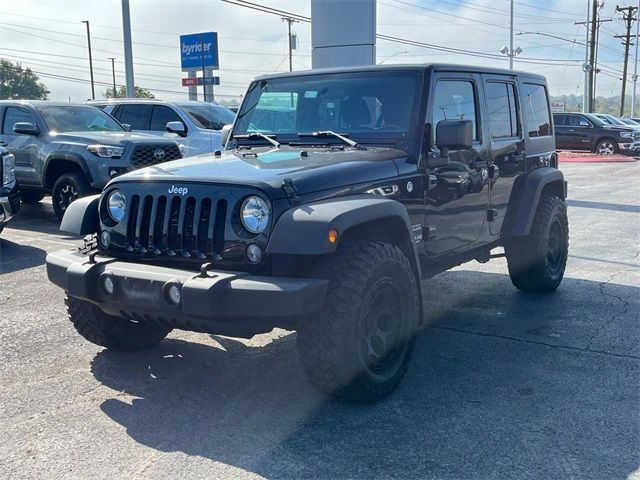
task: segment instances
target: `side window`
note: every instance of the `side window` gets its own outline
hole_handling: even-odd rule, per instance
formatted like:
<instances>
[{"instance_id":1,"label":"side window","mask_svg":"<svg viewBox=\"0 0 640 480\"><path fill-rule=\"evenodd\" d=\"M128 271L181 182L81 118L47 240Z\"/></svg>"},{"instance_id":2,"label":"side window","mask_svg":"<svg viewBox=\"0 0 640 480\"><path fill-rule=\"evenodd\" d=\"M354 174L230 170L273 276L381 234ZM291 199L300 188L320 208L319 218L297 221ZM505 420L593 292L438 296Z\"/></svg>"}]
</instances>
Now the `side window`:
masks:
<instances>
[{"instance_id":1,"label":"side window","mask_svg":"<svg viewBox=\"0 0 640 480\"><path fill-rule=\"evenodd\" d=\"M559 126L561 126L565 125L566 121L566 116L564 115L555 114L554 113L553 118L554 125Z\"/></svg>"},{"instance_id":2,"label":"side window","mask_svg":"<svg viewBox=\"0 0 640 480\"><path fill-rule=\"evenodd\" d=\"M171 108L167 106L162 105L158 105L153 107L153 112L151 118L151 123L150 130L155 131L160 131L164 132L167 123L176 121L180 122L184 124L178 114Z\"/></svg>"},{"instance_id":3,"label":"side window","mask_svg":"<svg viewBox=\"0 0 640 480\"><path fill-rule=\"evenodd\" d=\"M514 84L503 82L488 82L485 86L486 98L489 111L489 115L492 138L502 138L517 137L519 133L518 128L518 120L515 90Z\"/></svg>"},{"instance_id":4,"label":"side window","mask_svg":"<svg viewBox=\"0 0 640 480\"><path fill-rule=\"evenodd\" d=\"M3 129L2 133L5 134L14 135L13 128L14 124L20 122L28 122L37 125L37 121L32 113L28 108L20 107L8 107L6 110L4 120Z\"/></svg>"},{"instance_id":5,"label":"side window","mask_svg":"<svg viewBox=\"0 0 640 480\"><path fill-rule=\"evenodd\" d=\"M452 80L442 80L437 82L434 95L433 112L433 118L432 122L434 134L438 123L443 120L460 119L466 119L471 120L473 124L474 140L479 140L480 136L478 130L478 117L476 95L474 84L470 81Z\"/></svg>"},{"instance_id":6,"label":"side window","mask_svg":"<svg viewBox=\"0 0 640 480\"><path fill-rule=\"evenodd\" d=\"M119 113L121 123L130 125L133 130L150 130L151 115L153 106L152 105L130 104L122 105L121 110Z\"/></svg>"},{"instance_id":7,"label":"side window","mask_svg":"<svg viewBox=\"0 0 640 480\"><path fill-rule=\"evenodd\" d=\"M533 137L548 136L552 134L551 127L548 98L546 89L543 85L529 84L524 83L523 110L524 108L528 136Z\"/></svg>"}]
</instances>

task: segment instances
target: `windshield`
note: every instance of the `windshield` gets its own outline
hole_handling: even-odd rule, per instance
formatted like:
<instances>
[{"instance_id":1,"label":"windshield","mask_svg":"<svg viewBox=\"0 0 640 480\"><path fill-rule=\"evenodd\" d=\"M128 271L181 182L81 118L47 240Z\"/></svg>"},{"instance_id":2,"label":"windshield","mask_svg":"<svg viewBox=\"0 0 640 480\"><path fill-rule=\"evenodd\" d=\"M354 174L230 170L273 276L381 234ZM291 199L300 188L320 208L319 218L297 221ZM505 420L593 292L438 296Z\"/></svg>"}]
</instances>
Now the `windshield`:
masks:
<instances>
[{"instance_id":1,"label":"windshield","mask_svg":"<svg viewBox=\"0 0 640 480\"><path fill-rule=\"evenodd\" d=\"M277 134L278 141L298 140L300 135L326 131L331 131L359 140L389 138L394 139L407 137L416 123L421 72L416 71L391 71L387 72L363 72L344 74L330 74L265 80L252 84L239 112L233 136L256 132ZM336 137L322 136L322 142L341 142Z\"/></svg>"},{"instance_id":2,"label":"windshield","mask_svg":"<svg viewBox=\"0 0 640 480\"><path fill-rule=\"evenodd\" d=\"M199 128L216 130L220 130L225 125L232 124L235 118L235 114L229 110L221 106L193 103L182 103L178 105Z\"/></svg>"},{"instance_id":3,"label":"windshield","mask_svg":"<svg viewBox=\"0 0 640 480\"><path fill-rule=\"evenodd\" d=\"M42 106L37 108L42 115L47 126L50 131L63 132L98 131L117 132L126 131L118 122L98 108L91 106Z\"/></svg>"}]
</instances>

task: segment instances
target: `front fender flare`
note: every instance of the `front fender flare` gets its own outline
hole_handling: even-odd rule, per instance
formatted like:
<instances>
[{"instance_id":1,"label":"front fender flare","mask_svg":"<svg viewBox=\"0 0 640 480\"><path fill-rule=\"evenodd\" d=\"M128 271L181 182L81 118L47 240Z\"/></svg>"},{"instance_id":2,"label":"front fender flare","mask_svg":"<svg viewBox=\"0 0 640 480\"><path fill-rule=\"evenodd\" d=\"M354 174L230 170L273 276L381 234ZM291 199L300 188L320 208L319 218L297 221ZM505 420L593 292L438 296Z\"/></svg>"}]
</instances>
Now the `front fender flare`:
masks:
<instances>
[{"instance_id":1,"label":"front fender flare","mask_svg":"<svg viewBox=\"0 0 640 480\"><path fill-rule=\"evenodd\" d=\"M100 195L93 195L80 198L72 202L68 207L64 215L59 229L64 232L79 235L86 235L96 233L100 230L100 225L98 208Z\"/></svg>"}]
</instances>

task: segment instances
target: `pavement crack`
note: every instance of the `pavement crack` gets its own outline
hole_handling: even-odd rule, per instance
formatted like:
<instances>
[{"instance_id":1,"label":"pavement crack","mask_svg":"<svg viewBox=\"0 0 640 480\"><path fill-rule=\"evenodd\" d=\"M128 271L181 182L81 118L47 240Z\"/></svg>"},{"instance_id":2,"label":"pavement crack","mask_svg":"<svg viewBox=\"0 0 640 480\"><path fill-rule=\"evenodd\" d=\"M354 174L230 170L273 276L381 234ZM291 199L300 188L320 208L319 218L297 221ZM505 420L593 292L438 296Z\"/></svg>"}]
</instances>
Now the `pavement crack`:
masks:
<instances>
[{"instance_id":1,"label":"pavement crack","mask_svg":"<svg viewBox=\"0 0 640 480\"><path fill-rule=\"evenodd\" d=\"M594 341L612 324L620 317L626 315L629 310L629 302L618 295L606 292L606 287L613 279L618 274L612 274L608 279L598 284L600 294L605 298L612 297L622 304L623 311L620 313L613 313L608 320L604 321L600 326L589 338L587 342L586 349L590 351Z\"/></svg>"},{"instance_id":2,"label":"pavement crack","mask_svg":"<svg viewBox=\"0 0 640 480\"><path fill-rule=\"evenodd\" d=\"M489 337L529 344L544 346L549 348L562 349L592 354L599 354L619 358L623 358L636 360L640 360L640 356L613 353L600 350L595 350L587 348L577 347L566 345L559 345L538 341L525 339L503 335L480 332L452 327L440 326L428 326L425 328L444 330L484 337Z\"/></svg>"}]
</instances>

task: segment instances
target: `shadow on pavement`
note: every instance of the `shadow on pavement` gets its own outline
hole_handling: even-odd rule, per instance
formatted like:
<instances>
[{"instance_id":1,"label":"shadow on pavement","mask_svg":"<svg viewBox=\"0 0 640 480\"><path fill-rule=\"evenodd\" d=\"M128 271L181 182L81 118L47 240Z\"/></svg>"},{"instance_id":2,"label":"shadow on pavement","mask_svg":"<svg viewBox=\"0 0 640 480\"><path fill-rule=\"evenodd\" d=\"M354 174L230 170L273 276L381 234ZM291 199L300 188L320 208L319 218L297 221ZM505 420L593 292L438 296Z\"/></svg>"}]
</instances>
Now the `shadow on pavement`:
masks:
<instances>
[{"instance_id":1,"label":"shadow on pavement","mask_svg":"<svg viewBox=\"0 0 640 480\"><path fill-rule=\"evenodd\" d=\"M10 273L44 264L46 256L46 252L39 248L30 246L22 245L0 238L0 275Z\"/></svg>"},{"instance_id":2,"label":"shadow on pavement","mask_svg":"<svg viewBox=\"0 0 640 480\"><path fill-rule=\"evenodd\" d=\"M35 204L23 204L20 211L12 221L8 224L7 228L10 229L35 232L47 234L60 235L61 233L59 230L60 223L55 216L52 208L50 204L45 202L40 202Z\"/></svg>"},{"instance_id":3,"label":"shadow on pavement","mask_svg":"<svg viewBox=\"0 0 640 480\"><path fill-rule=\"evenodd\" d=\"M506 275L453 270L428 281L424 287L429 324L419 335L413 363L403 384L389 399L369 407L345 405L327 399L309 387L298 364L294 334L285 335L262 347L250 347L239 341L215 336L211 345L168 339L149 352L121 355L103 351L95 356L91 369L97 380L113 389L136 397L128 404L117 394L99 407L138 443L165 452L182 452L230 465L269 478L502 478L625 478L640 466L638 451L639 328L636 319L639 288L570 279L566 279L558 293L544 297L522 295L513 289Z\"/></svg>"}]
</instances>

